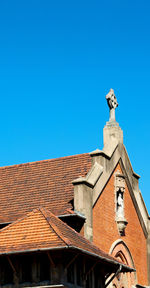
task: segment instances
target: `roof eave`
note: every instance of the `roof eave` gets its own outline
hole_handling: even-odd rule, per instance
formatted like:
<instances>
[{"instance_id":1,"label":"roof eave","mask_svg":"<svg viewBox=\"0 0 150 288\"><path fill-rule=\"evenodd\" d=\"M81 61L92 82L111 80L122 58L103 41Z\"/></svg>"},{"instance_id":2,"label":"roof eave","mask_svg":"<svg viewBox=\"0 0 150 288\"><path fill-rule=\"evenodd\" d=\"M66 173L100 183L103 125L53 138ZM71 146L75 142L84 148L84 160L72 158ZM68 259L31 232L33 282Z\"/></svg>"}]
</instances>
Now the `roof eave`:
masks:
<instances>
[{"instance_id":1,"label":"roof eave","mask_svg":"<svg viewBox=\"0 0 150 288\"><path fill-rule=\"evenodd\" d=\"M16 254L20 254L36 252L60 250L69 249L80 251L83 253L93 257L95 257L103 261L105 261L105 263L108 263L112 265L121 265L122 267L122 272L132 272L136 271L135 269L125 265L126 264L121 263L114 259L115 260L111 259L107 258L108 257L101 256L97 254L83 249L75 246L65 245L67 246L61 246L47 248L31 249L24 250L12 251L8 252L0 253L0 256Z\"/></svg>"}]
</instances>

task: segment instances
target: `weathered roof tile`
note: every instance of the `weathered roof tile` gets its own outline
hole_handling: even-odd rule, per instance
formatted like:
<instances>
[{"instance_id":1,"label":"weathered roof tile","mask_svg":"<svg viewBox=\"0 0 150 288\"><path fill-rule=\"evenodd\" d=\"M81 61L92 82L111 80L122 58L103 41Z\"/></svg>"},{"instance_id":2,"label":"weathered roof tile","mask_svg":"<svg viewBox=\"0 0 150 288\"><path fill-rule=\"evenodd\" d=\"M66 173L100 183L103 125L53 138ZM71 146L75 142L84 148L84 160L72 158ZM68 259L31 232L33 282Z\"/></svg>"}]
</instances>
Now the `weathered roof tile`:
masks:
<instances>
[{"instance_id":1,"label":"weathered roof tile","mask_svg":"<svg viewBox=\"0 0 150 288\"><path fill-rule=\"evenodd\" d=\"M60 158L11 166L3 167L0 168L0 223L9 223L14 221L18 218L35 208L42 206L51 210L55 215L66 213L66 209L71 209L72 207L70 202L73 198L73 188L72 181L79 176L85 176L91 167L91 157L87 154L81 154L79 155L71 156Z\"/></svg>"},{"instance_id":2,"label":"weathered roof tile","mask_svg":"<svg viewBox=\"0 0 150 288\"><path fill-rule=\"evenodd\" d=\"M29 213L25 216L11 224L0 230L0 255L7 254L21 253L26 252L30 252L42 250L46 250L59 248L78 249L84 253L89 253L94 257L98 257L104 261L104 262L108 262L114 265L118 265L119 263L116 259L104 252L87 240L81 235L62 221L56 216L49 211L43 208L38 208ZM124 270L128 271L133 270L125 265Z\"/></svg>"}]
</instances>

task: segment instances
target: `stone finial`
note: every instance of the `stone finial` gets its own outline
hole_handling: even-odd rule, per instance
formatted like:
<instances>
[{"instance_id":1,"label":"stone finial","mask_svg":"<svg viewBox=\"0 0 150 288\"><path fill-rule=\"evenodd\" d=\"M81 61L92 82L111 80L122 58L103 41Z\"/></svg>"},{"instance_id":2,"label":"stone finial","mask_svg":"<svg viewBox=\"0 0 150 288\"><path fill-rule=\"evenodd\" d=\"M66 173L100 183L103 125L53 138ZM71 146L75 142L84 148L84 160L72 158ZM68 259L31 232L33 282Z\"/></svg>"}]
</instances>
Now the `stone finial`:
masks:
<instances>
[{"instance_id":1,"label":"stone finial","mask_svg":"<svg viewBox=\"0 0 150 288\"><path fill-rule=\"evenodd\" d=\"M110 116L109 120L110 122L114 122L115 120L115 110L118 106L118 103L116 97L114 93L114 90L112 89L111 88L109 92L106 96L106 98L110 111Z\"/></svg>"},{"instance_id":2,"label":"stone finial","mask_svg":"<svg viewBox=\"0 0 150 288\"><path fill-rule=\"evenodd\" d=\"M115 119L115 110L118 106L118 103L113 89L110 89L109 93L106 95L106 99L109 107L110 113L109 120L107 123L106 121L106 125L103 130L103 133L104 147L111 147L113 142L114 144L115 142L119 143L123 143L123 132L119 126L119 124Z\"/></svg>"}]
</instances>

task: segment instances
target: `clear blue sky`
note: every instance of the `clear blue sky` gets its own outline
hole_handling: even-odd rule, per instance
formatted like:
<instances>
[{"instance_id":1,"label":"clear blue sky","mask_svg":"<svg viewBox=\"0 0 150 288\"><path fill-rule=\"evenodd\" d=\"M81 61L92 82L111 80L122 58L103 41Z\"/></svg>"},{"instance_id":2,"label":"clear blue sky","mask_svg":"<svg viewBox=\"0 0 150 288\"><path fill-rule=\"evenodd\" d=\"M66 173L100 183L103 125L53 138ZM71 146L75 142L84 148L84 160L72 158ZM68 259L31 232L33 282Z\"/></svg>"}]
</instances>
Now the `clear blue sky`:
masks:
<instances>
[{"instance_id":1,"label":"clear blue sky","mask_svg":"<svg viewBox=\"0 0 150 288\"><path fill-rule=\"evenodd\" d=\"M147 207L150 213L149 165L150 161L150 107L150 27L150 1L127 0L85 1L54 1L46 0L15 1L0 0L0 124L0 166L10 165L14 164L88 152L98 148L102 149L102 130L109 117L108 109L105 98L110 88L114 88L119 104L116 113L117 120L124 132L124 142L130 157L134 170L141 175L140 186Z\"/></svg>"}]
</instances>

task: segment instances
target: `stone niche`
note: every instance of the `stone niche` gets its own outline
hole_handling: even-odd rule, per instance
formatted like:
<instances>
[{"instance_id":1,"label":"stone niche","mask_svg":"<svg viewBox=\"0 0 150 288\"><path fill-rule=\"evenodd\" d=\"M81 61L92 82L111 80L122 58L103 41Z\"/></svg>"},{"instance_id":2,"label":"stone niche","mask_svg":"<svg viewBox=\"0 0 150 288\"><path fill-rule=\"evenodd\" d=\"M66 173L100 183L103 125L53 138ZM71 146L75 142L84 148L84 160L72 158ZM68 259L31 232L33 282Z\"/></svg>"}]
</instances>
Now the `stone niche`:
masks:
<instances>
[{"instance_id":1,"label":"stone niche","mask_svg":"<svg viewBox=\"0 0 150 288\"><path fill-rule=\"evenodd\" d=\"M123 175L119 172L118 171L115 175L115 210L116 218L115 218L117 225L118 231L121 236L124 236L125 234L125 229L128 223L125 218L125 209L124 205L125 189L125 179L124 175Z\"/></svg>"}]
</instances>

